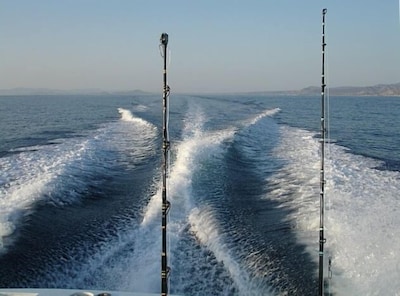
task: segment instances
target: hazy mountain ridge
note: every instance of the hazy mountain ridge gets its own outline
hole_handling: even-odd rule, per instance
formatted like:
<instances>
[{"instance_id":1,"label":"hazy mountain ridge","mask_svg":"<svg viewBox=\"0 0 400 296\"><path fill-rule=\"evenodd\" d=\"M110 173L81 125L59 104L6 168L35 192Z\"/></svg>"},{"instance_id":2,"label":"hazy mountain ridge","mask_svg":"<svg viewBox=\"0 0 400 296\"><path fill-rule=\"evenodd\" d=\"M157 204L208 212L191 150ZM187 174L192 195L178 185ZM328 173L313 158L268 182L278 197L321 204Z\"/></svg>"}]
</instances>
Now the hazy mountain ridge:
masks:
<instances>
[{"instance_id":1,"label":"hazy mountain ridge","mask_svg":"<svg viewBox=\"0 0 400 296\"><path fill-rule=\"evenodd\" d=\"M151 93L136 89L137 90L115 91L107 91L99 89L87 89L65 90L54 89L40 88L15 88L11 89L0 89L0 96L6 96L8 95L13 96L36 95L128 95L126 96L151 94Z\"/></svg>"},{"instance_id":2,"label":"hazy mountain ridge","mask_svg":"<svg viewBox=\"0 0 400 296\"><path fill-rule=\"evenodd\" d=\"M400 96L400 82L395 84L380 84L372 86L359 87L357 86L346 86L327 88L326 92L331 95L338 96ZM247 94L260 95L272 95L283 96L288 95L292 96L309 95L321 95L321 86L310 86L299 90L281 91L250 92Z\"/></svg>"},{"instance_id":3,"label":"hazy mountain ridge","mask_svg":"<svg viewBox=\"0 0 400 296\"><path fill-rule=\"evenodd\" d=\"M0 96L13 95L90 95L118 95L125 96L148 95L153 93L144 91L138 89L134 90L116 91L107 91L99 89L88 89L66 90L62 90L42 88L14 88L12 89L0 89ZM379 85L361 87L357 86L345 86L328 88L329 95L340 96L400 96L400 82L395 84L377 84ZM321 95L321 87L314 86L310 86L299 90L281 91L246 92L246 94L261 95Z\"/></svg>"},{"instance_id":4,"label":"hazy mountain ridge","mask_svg":"<svg viewBox=\"0 0 400 296\"><path fill-rule=\"evenodd\" d=\"M395 84L377 84L379 85L361 87L353 86L334 87L328 89L330 95L343 96L400 96L400 82ZM293 94L303 95L314 94L321 94L321 87L311 86L294 92Z\"/></svg>"}]
</instances>

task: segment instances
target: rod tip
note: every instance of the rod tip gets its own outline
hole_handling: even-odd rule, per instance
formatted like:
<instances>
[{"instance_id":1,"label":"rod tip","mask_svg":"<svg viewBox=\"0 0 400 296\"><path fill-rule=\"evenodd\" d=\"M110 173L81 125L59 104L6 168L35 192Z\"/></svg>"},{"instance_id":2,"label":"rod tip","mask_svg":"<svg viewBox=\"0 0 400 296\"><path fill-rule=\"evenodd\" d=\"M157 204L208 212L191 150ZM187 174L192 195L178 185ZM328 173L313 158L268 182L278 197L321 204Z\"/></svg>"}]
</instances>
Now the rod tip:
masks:
<instances>
[{"instance_id":1,"label":"rod tip","mask_svg":"<svg viewBox=\"0 0 400 296\"><path fill-rule=\"evenodd\" d=\"M168 34L166 33L162 33L160 39L160 43L165 46L168 44Z\"/></svg>"},{"instance_id":2,"label":"rod tip","mask_svg":"<svg viewBox=\"0 0 400 296\"><path fill-rule=\"evenodd\" d=\"M326 14L327 13L327 9L325 7L322 11L323 14Z\"/></svg>"}]
</instances>

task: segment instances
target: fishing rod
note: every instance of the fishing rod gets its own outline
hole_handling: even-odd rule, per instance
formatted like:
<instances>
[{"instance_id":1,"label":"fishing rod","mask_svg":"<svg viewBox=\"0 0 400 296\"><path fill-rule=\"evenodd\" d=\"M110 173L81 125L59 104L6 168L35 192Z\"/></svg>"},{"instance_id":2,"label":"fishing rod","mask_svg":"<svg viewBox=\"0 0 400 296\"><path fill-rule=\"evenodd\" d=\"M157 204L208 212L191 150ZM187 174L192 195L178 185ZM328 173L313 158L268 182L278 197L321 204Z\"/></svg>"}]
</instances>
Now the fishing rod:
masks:
<instances>
[{"instance_id":1,"label":"fishing rod","mask_svg":"<svg viewBox=\"0 0 400 296\"><path fill-rule=\"evenodd\" d=\"M324 236L324 214L325 176L324 168L325 148L325 134L326 130L325 115L325 90L326 86L325 81L325 45L326 47L325 38L325 16L327 12L327 9L323 9L322 12L322 72L321 95L321 137L320 141L321 143L321 156L320 179L320 217L319 240L319 295L322 296L324 293L324 275L323 271L324 253L324 246L326 239Z\"/></svg>"},{"instance_id":2,"label":"fishing rod","mask_svg":"<svg viewBox=\"0 0 400 296\"><path fill-rule=\"evenodd\" d=\"M170 206L170 203L167 199L167 178L169 158L169 151L170 145L168 131L168 122L169 112L168 107L169 105L168 100L170 89L167 83L167 57L168 33L162 33L160 40L160 49L162 49L161 53L164 62L163 71L163 141L162 145L163 155L163 162L162 169L163 173L162 178L162 241L161 264L161 296L168 296L168 279L170 270L167 259L167 218Z\"/></svg>"}]
</instances>

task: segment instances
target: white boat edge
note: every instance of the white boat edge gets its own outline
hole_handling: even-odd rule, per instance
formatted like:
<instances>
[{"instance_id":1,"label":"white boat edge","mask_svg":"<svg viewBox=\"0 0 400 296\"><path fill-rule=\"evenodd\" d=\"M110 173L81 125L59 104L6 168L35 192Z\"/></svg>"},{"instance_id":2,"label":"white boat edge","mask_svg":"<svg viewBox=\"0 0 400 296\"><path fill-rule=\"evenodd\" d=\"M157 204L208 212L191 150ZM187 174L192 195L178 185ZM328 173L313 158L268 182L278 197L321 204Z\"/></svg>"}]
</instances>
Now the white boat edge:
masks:
<instances>
[{"instance_id":1,"label":"white boat edge","mask_svg":"<svg viewBox=\"0 0 400 296\"><path fill-rule=\"evenodd\" d=\"M153 296L161 294L148 293L126 292L115 291L99 290L91 290L69 289L49 289L31 288L33 289L27 288L18 289L10 288L0 289L0 296Z\"/></svg>"}]
</instances>

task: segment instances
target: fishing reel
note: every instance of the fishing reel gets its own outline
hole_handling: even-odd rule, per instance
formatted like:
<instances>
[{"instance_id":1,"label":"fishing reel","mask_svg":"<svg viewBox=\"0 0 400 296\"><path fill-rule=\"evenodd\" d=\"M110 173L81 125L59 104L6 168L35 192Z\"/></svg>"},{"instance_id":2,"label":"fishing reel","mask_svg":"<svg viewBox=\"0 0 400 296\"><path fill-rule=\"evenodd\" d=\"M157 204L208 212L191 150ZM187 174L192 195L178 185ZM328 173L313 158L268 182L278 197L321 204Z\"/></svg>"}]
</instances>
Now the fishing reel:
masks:
<instances>
[{"instance_id":1,"label":"fishing reel","mask_svg":"<svg viewBox=\"0 0 400 296\"><path fill-rule=\"evenodd\" d=\"M162 33L161 37L160 38L160 42L163 46L167 46L168 42L168 34L166 33Z\"/></svg>"}]
</instances>

